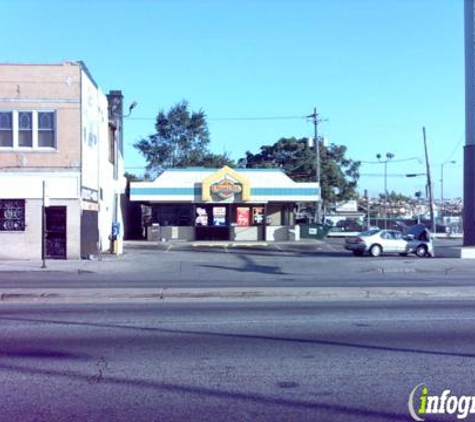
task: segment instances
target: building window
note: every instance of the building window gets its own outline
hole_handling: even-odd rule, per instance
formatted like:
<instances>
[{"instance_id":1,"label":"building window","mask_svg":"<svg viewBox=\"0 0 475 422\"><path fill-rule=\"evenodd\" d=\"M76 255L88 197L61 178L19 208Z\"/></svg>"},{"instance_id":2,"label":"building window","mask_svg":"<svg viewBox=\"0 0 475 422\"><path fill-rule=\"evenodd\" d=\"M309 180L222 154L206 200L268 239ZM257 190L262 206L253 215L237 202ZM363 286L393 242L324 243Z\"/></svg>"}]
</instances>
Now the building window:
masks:
<instances>
[{"instance_id":1,"label":"building window","mask_svg":"<svg viewBox=\"0 0 475 422\"><path fill-rule=\"evenodd\" d=\"M32 112L19 112L18 116L19 130L19 134L18 143L19 147L33 147L33 139L32 135L33 131L32 124Z\"/></svg>"},{"instance_id":2,"label":"building window","mask_svg":"<svg viewBox=\"0 0 475 422\"><path fill-rule=\"evenodd\" d=\"M38 112L38 147L46 147L55 148L55 116L53 112Z\"/></svg>"},{"instance_id":3,"label":"building window","mask_svg":"<svg viewBox=\"0 0 475 422\"><path fill-rule=\"evenodd\" d=\"M0 111L0 148L29 149L56 148L56 121L55 112L51 111L17 111Z\"/></svg>"},{"instance_id":4,"label":"building window","mask_svg":"<svg viewBox=\"0 0 475 422\"><path fill-rule=\"evenodd\" d=\"M12 112L0 112L0 147L13 147L13 125Z\"/></svg>"},{"instance_id":5,"label":"building window","mask_svg":"<svg viewBox=\"0 0 475 422\"><path fill-rule=\"evenodd\" d=\"M193 205L169 204L162 204L164 205L154 206L153 209L152 223L158 223L162 226L193 226Z\"/></svg>"},{"instance_id":6,"label":"building window","mask_svg":"<svg viewBox=\"0 0 475 422\"><path fill-rule=\"evenodd\" d=\"M115 164L115 146L116 128L114 127L110 127L109 130L109 162L113 164Z\"/></svg>"},{"instance_id":7,"label":"building window","mask_svg":"<svg viewBox=\"0 0 475 422\"><path fill-rule=\"evenodd\" d=\"M25 231L25 199L0 199L0 231Z\"/></svg>"}]
</instances>

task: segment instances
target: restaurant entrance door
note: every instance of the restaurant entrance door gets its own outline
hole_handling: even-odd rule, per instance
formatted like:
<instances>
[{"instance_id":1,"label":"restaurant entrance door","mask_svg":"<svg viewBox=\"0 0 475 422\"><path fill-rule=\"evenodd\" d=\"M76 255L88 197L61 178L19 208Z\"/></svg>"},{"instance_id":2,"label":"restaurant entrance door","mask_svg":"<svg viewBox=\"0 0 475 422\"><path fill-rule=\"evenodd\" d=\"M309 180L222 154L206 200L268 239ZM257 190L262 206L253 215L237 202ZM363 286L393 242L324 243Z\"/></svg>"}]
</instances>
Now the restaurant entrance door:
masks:
<instances>
[{"instance_id":1,"label":"restaurant entrance door","mask_svg":"<svg viewBox=\"0 0 475 422\"><path fill-rule=\"evenodd\" d=\"M46 222L45 231L45 257L51 259L66 259L67 255L67 211L66 206L50 206L45 208L45 224Z\"/></svg>"},{"instance_id":2,"label":"restaurant entrance door","mask_svg":"<svg viewBox=\"0 0 475 422\"><path fill-rule=\"evenodd\" d=\"M230 240L230 204L201 204L195 206L195 240L210 240L223 241Z\"/></svg>"}]
</instances>

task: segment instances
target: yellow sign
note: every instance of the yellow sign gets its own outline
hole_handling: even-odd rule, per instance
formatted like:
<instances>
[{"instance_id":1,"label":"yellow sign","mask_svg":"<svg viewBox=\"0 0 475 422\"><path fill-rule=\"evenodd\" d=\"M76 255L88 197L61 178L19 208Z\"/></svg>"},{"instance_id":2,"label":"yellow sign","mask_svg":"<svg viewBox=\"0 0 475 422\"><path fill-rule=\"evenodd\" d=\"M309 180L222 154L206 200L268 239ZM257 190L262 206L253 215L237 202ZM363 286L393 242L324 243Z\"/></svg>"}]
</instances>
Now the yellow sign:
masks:
<instances>
[{"instance_id":1,"label":"yellow sign","mask_svg":"<svg viewBox=\"0 0 475 422\"><path fill-rule=\"evenodd\" d=\"M250 184L246 177L243 176L236 171L225 165L222 169L204 179L202 183L202 199L204 202L212 200L212 193L224 199L228 199L241 192L241 200L244 202L250 200Z\"/></svg>"}]
</instances>

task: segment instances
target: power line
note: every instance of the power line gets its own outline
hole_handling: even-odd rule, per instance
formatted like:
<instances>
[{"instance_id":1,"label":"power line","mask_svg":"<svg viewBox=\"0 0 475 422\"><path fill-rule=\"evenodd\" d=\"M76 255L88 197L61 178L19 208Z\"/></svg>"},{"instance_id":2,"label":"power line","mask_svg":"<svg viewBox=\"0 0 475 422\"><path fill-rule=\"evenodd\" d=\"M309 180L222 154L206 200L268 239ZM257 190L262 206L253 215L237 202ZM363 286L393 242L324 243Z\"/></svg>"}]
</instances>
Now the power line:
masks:
<instances>
[{"instance_id":1,"label":"power line","mask_svg":"<svg viewBox=\"0 0 475 422\"><path fill-rule=\"evenodd\" d=\"M229 117L215 118L211 118L208 120L221 121L247 121L274 120L290 120L305 119L308 117L304 116L269 116L265 117Z\"/></svg>"},{"instance_id":2,"label":"power line","mask_svg":"<svg viewBox=\"0 0 475 422\"><path fill-rule=\"evenodd\" d=\"M365 177L384 177L384 174L378 173L360 173L360 176ZM407 177L406 174L387 174L387 177L392 177L405 178Z\"/></svg>"},{"instance_id":3,"label":"power line","mask_svg":"<svg viewBox=\"0 0 475 422\"><path fill-rule=\"evenodd\" d=\"M454 149L449 156L445 161L446 162L450 161L462 143L464 139L462 135L459 141Z\"/></svg>"},{"instance_id":4,"label":"power line","mask_svg":"<svg viewBox=\"0 0 475 422\"><path fill-rule=\"evenodd\" d=\"M392 158L391 163L398 162L405 162L415 160L421 161L421 158L419 157L408 157L410 158L398 159L393 159ZM383 162L379 161L360 161L360 163L365 164L380 164Z\"/></svg>"},{"instance_id":5,"label":"power line","mask_svg":"<svg viewBox=\"0 0 475 422\"><path fill-rule=\"evenodd\" d=\"M279 120L295 120L306 119L306 116L270 116L256 117L252 117L246 116L248 117L208 117L207 120L210 121L257 121L274 120L272 121ZM131 117L127 120L148 121L155 121L156 117Z\"/></svg>"}]
</instances>

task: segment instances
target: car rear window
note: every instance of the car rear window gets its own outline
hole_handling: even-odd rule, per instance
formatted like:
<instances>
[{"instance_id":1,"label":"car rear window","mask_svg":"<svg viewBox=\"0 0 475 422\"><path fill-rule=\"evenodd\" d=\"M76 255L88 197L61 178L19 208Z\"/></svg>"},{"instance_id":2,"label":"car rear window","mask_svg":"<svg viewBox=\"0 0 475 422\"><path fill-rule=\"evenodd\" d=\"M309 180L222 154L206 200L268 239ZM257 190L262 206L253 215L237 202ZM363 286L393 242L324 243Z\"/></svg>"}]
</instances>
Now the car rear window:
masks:
<instances>
[{"instance_id":1,"label":"car rear window","mask_svg":"<svg viewBox=\"0 0 475 422\"><path fill-rule=\"evenodd\" d=\"M370 230L368 231L363 232L359 235L362 236L372 236L379 232L379 230Z\"/></svg>"}]
</instances>

